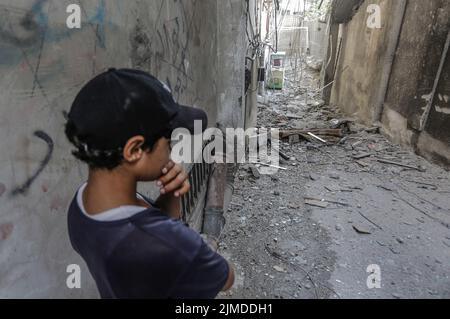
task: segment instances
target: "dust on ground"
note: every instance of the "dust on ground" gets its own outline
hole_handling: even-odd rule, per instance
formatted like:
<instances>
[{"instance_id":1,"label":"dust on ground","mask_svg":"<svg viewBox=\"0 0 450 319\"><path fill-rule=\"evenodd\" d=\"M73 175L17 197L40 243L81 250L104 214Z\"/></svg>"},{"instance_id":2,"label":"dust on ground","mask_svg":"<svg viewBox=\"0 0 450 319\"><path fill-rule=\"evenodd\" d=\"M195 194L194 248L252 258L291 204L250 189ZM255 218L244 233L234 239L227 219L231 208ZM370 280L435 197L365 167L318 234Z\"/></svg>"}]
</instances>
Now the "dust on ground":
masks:
<instances>
[{"instance_id":1,"label":"dust on ground","mask_svg":"<svg viewBox=\"0 0 450 319\"><path fill-rule=\"evenodd\" d=\"M219 297L229 298L450 298L450 176L448 172L409 151L391 143L374 128L361 125L341 114L335 108L322 104L318 87L318 73L306 67L301 85L292 82L292 69L283 92L268 92L268 100L259 102L258 127L276 127L282 130L340 127L346 132L343 138L321 136L329 143L325 144L314 138L300 136L284 140L280 147L282 152L289 159L280 161L284 169L273 175L254 175L250 165L242 165L236 176L234 195L226 216L227 222L221 238L219 251L235 265L237 278L234 288ZM381 288L368 289L368 279L374 269L380 271Z\"/></svg>"}]
</instances>

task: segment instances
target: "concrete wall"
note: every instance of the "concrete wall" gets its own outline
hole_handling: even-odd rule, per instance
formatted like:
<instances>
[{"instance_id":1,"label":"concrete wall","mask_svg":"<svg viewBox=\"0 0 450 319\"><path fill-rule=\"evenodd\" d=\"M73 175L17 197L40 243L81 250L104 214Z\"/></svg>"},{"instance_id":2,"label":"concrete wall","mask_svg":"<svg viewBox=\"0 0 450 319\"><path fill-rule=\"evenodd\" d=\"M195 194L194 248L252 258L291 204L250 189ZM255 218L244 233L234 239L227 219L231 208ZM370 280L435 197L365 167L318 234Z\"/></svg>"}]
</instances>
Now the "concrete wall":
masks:
<instances>
[{"instance_id":1,"label":"concrete wall","mask_svg":"<svg viewBox=\"0 0 450 319\"><path fill-rule=\"evenodd\" d=\"M112 66L141 68L151 72L169 85L180 102L196 105L207 111L213 126L217 121L241 125L244 52L238 49L244 34L242 27L243 4L238 0L227 1L163 0L149 1L98 0L82 1L82 28L71 30L66 27L66 6L74 1L48 0L2 0L0 4L0 132L1 136L0 173L0 298L32 298L97 297L96 289L82 261L73 251L68 240L66 225L66 209L76 189L86 179L86 168L71 157L69 145L63 133L64 111L68 111L73 98L84 83L94 75ZM69 290L66 286L66 266L74 263L82 266L82 289ZM144 187L149 193L152 188Z\"/></svg>"},{"instance_id":2,"label":"concrete wall","mask_svg":"<svg viewBox=\"0 0 450 319\"><path fill-rule=\"evenodd\" d=\"M326 52L325 51L327 47L326 33L327 29L327 24L323 22L317 21L305 21L304 24L305 27L308 27L309 31L309 41L310 55L317 59L323 59Z\"/></svg>"},{"instance_id":3,"label":"concrete wall","mask_svg":"<svg viewBox=\"0 0 450 319\"><path fill-rule=\"evenodd\" d=\"M405 18L392 71L384 107L383 123L388 134L396 141L413 146L421 155L450 167L450 58L442 56L446 40L450 30L450 2L445 0L424 1L410 0L406 9ZM434 99L425 130L421 131L420 123L429 98ZM432 93L434 84L442 57L444 60L444 64L435 94Z\"/></svg>"},{"instance_id":4,"label":"concrete wall","mask_svg":"<svg viewBox=\"0 0 450 319\"><path fill-rule=\"evenodd\" d=\"M425 157L450 167L450 135L449 88L449 58L445 57L443 70L434 97L432 91L442 57L445 43L450 27L450 2L443 0L424 1L416 0L408 0L401 31L389 77L388 89L383 103L382 123L385 133L398 143L409 146ZM374 121L374 112L381 86L382 72L385 61L389 58L387 49L389 38L395 22L395 9L399 2L388 0L366 0L349 23L340 25L340 35L336 49L341 44L335 78L330 102L337 105L348 114L353 115L369 125ZM367 27L368 12L367 7L371 4L378 4L381 8L381 17L382 27L379 29ZM424 132L420 128L420 124L427 102L431 96L434 102Z\"/></svg>"},{"instance_id":5,"label":"concrete wall","mask_svg":"<svg viewBox=\"0 0 450 319\"><path fill-rule=\"evenodd\" d=\"M376 0L372 1L365 1L359 10L350 22L341 25L340 35L336 49L338 56L338 64L336 70L336 76L331 97L331 103L337 105L347 113L358 117L368 124L371 122L373 107L376 101L381 75L388 37L388 32L391 28L393 21L392 17L385 13L391 12L395 3L391 0ZM383 14L382 25L382 29L371 29L367 27L366 23L368 16L366 12L367 6L372 3L376 3L381 6Z\"/></svg>"},{"instance_id":6,"label":"concrete wall","mask_svg":"<svg viewBox=\"0 0 450 319\"><path fill-rule=\"evenodd\" d=\"M303 17L298 15L286 15L282 21L282 27L278 31L278 51L285 52L289 56L299 55L301 51L305 53L309 47L309 38L308 31L304 29L301 29L303 20ZM278 19L282 19L282 16L278 18ZM273 37L273 41L275 41L275 37Z\"/></svg>"},{"instance_id":7,"label":"concrete wall","mask_svg":"<svg viewBox=\"0 0 450 319\"><path fill-rule=\"evenodd\" d=\"M285 52L287 56L292 57L296 55L300 56L302 54L306 54L309 47L309 39L308 30L304 28L296 27L297 28L286 29L282 29L279 33L278 52Z\"/></svg>"},{"instance_id":8,"label":"concrete wall","mask_svg":"<svg viewBox=\"0 0 450 319\"><path fill-rule=\"evenodd\" d=\"M279 31L279 37L278 50L284 52L289 56L293 56L297 54L305 53L309 52L311 56L318 59L322 59L325 53L327 41L326 40L326 24L318 21L302 21L299 16L297 20L296 18L297 25L286 25ZM301 29L302 26L309 29L306 31L305 29Z\"/></svg>"},{"instance_id":9,"label":"concrete wall","mask_svg":"<svg viewBox=\"0 0 450 319\"><path fill-rule=\"evenodd\" d=\"M244 112L245 98L244 94L245 70L245 63L247 39L245 33L246 24L245 11L245 1L236 0L226 1L217 0L217 10L216 16L211 18L216 24L217 32L219 36L217 43L217 64L220 72L215 73L218 83L217 93L216 94L218 111L217 122L219 127L231 127L235 128L244 126Z\"/></svg>"}]
</instances>

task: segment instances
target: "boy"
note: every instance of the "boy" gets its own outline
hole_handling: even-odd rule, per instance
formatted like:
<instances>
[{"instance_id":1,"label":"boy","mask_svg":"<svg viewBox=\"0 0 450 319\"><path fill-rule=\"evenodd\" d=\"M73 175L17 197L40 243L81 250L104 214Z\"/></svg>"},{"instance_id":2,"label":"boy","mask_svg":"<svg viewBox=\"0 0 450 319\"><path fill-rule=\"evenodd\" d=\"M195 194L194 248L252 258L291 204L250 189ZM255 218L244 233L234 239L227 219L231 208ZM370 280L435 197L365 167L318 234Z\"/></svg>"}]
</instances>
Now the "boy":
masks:
<instances>
[{"instance_id":1,"label":"boy","mask_svg":"<svg viewBox=\"0 0 450 319\"><path fill-rule=\"evenodd\" d=\"M179 105L174 100L168 88L154 77L142 71L126 69L111 69L96 77L83 87L73 103L66 126L66 135L76 149L73 153L77 158L89 165L88 182L80 187L69 208L68 215L68 229L72 246L86 262L102 298L142 298L205 299L214 298L222 290L228 290L233 285L234 273L228 262L209 247L198 234L180 221L181 207L180 198L189 191L188 176L181 166L170 161L170 134L177 128L185 128L193 133L195 120L202 120L204 130L207 126L207 116L202 110ZM155 202L136 192L139 181L157 181L161 195Z\"/></svg>"}]
</instances>

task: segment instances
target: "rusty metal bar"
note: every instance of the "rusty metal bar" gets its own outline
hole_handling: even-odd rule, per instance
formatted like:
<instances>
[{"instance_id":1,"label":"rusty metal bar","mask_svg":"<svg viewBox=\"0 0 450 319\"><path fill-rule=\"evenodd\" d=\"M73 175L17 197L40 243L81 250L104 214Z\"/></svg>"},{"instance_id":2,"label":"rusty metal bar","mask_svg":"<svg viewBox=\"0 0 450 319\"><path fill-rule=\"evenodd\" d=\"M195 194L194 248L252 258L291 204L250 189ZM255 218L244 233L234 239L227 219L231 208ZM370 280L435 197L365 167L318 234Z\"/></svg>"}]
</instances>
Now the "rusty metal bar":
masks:
<instances>
[{"instance_id":1,"label":"rusty metal bar","mask_svg":"<svg viewBox=\"0 0 450 319\"><path fill-rule=\"evenodd\" d=\"M212 171L212 164L207 164L203 159L202 162L193 164L190 168L189 175L189 181L191 185L191 191L187 194L182 197L182 206L183 218L187 220L188 218L193 212L200 198L199 198L202 192L208 185L207 185L210 175ZM202 149L204 149L209 142L205 142Z\"/></svg>"}]
</instances>

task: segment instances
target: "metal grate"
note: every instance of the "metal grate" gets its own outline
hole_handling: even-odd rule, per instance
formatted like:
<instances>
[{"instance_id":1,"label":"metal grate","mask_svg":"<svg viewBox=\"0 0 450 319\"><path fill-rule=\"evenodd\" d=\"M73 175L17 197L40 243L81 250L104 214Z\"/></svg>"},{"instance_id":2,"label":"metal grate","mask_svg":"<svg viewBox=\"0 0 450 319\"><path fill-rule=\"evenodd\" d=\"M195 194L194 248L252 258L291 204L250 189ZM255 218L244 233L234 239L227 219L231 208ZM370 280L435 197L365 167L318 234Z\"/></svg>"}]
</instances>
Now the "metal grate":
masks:
<instances>
[{"instance_id":1,"label":"metal grate","mask_svg":"<svg viewBox=\"0 0 450 319\"><path fill-rule=\"evenodd\" d=\"M202 200L201 196L208 185L208 180L213 168L213 164L207 164L204 160L202 155L202 162L191 165L189 172L189 180L191 187L191 191L182 197L182 216L183 222L187 223L190 218L196 209L198 204ZM204 143L202 153L203 156L203 151L207 143Z\"/></svg>"}]
</instances>

